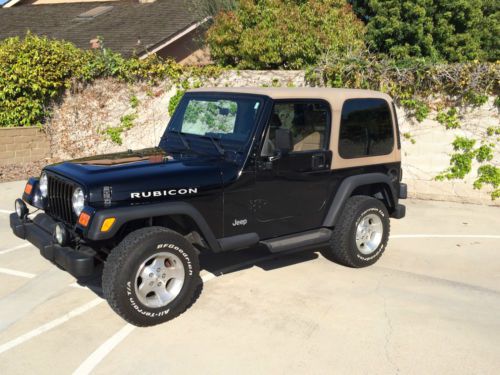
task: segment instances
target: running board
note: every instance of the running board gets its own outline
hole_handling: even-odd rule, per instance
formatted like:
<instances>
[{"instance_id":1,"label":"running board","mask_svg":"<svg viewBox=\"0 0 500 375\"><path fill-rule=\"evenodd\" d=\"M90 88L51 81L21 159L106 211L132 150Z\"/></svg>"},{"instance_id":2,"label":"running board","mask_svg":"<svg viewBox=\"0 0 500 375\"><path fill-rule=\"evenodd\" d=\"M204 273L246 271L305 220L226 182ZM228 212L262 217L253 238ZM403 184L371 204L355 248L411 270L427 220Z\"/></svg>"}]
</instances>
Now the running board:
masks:
<instances>
[{"instance_id":1,"label":"running board","mask_svg":"<svg viewBox=\"0 0 500 375\"><path fill-rule=\"evenodd\" d=\"M275 238L269 240L261 241L261 243L267 246L270 252L275 253L296 249L312 247L316 245L321 245L326 243L330 240L332 233L331 229L324 228L314 230L291 235Z\"/></svg>"}]
</instances>

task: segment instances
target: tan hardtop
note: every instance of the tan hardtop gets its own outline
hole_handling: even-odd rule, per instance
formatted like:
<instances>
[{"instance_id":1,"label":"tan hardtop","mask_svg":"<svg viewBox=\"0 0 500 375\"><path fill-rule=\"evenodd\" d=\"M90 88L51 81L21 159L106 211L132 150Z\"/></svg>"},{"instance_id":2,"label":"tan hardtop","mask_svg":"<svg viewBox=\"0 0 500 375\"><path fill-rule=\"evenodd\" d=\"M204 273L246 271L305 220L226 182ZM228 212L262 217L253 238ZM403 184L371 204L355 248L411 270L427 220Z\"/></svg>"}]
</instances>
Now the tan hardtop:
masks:
<instances>
[{"instance_id":1,"label":"tan hardtop","mask_svg":"<svg viewBox=\"0 0 500 375\"><path fill-rule=\"evenodd\" d=\"M401 159L401 151L398 146L396 134L397 134L396 115L391 107L390 110L393 117L393 126L394 142L392 151L389 154L376 156L370 156L347 159L342 158L338 152L339 146L339 136L342 106L347 99L355 99L376 98L386 100L390 105L393 102L390 96L381 92L369 90L334 88L278 88L246 87L244 88L202 88L190 90L188 92L211 92L239 94L247 94L264 95L274 99L321 99L326 100L330 104L332 111L331 127L330 138L328 147L332 152L333 156L331 165L331 169L337 169L350 168L369 165L393 163L400 163Z\"/></svg>"},{"instance_id":2,"label":"tan hardtop","mask_svg":"<svg viewBox=\"0 0 500 375\"><path fill-rule=\"evenodd\" d=\"M333 110L339 110L346 99L357 98L380 98L392 103L392 98L388 95L378 91L357 89L331 88L316 88L312 87L296 88L253 87L225 88L201 88L189 90L188 92L216 92L223 93L264 95L274 99L323 99L329 102Z\"/></svg>"}]
</instances>

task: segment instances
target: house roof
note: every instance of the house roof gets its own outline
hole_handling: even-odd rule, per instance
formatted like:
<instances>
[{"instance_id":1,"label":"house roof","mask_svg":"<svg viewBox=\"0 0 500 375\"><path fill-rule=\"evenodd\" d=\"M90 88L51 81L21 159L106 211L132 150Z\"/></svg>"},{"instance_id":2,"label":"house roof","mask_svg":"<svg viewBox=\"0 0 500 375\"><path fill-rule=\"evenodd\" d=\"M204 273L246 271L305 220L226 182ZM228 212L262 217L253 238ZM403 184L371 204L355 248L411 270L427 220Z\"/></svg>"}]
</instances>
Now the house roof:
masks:
<instances>
[{"instance_id":1,"label":"house roof","mask_svg":"<svg viewBox=\"0 0 500 375\"><path fill-rule=\"evenodd\" d=\"M340 109L343 103L346 99L357 98L377 98L384 99L389 102L392 102L392 98L388 95L378 91L358 89L330 88L316 88L312 87L294 88L252 87L230 88L225 87L215 88L204 87L190 90L187 92L217 92L237 94L238 93L245 94L264 95L274 99L323 99L329 102L334 109Z\"/></svg>"},{"instance_id":2,"label":"house roof","mask_svg":"<svg viewBox=\"0 0 500 375\"><path fill-rule=\"evenodd\" d=\"M86 49L90 47L90 41L98 36L102 38L106 47L127 56L135 54L142 55L155 49L187 30L191 30L199 25L201 17L191 1L175 0L159 0L155 2L142 4L135 0L120 0L122 1L73 3L14 7L10 8L0 8L0 40L12 36L24 36L28 30L35 34L72 42L78 47ZM96 7L110 7L105 12L93 11ZM85 17L85 13L98 15L94 17Z\"/></svg>"}]
</instances>

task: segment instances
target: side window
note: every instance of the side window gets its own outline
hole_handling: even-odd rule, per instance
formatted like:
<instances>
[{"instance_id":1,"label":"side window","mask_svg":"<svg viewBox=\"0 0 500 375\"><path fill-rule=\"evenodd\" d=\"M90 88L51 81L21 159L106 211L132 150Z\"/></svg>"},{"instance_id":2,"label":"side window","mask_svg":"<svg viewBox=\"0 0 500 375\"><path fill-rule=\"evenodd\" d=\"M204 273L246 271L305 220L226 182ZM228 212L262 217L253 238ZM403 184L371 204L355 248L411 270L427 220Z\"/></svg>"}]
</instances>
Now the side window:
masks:
<instances>
[{"instance_id":1,"label":"side window","mask_svg":"<svg viewBox=\"0 0 500 375\"><path fill-rule=\"evenodd\" d=\"M339 141L339 153L342 158L351 158L384 155L391 153L394 146L394 139L392 119L390 109L388 103L382 99L348 99L344 103L342 108Z\"/></svg>"},{"instance_id":2,"label":"side window","mask_svg":"<svg viewBox=\"0 0 500 375\"><path fill-rule=\"evenodd\" d=\"M274 153L275 135L276 128L285 128L290 130L293 138L293 152L320 150L325 148L329 129L329 124L330 112L329 107L325 102L317 101L279 101L274 104L273 111L271 115L270 122L266 136L265 143L262 152L262 156L269 156Z\"/></svg>"}]
</instances>

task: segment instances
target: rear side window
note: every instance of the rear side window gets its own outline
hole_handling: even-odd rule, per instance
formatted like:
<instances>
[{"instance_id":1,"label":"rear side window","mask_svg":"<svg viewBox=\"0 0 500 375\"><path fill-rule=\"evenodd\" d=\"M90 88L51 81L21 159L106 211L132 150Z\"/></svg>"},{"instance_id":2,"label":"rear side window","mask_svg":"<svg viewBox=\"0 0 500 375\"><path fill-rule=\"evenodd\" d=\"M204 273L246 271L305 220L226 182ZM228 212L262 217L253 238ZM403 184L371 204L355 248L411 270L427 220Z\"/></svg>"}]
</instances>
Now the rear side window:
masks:
<instances>
[{"instance_id":1,"label":"rear side window","mask_svg":"<svg viewBox=\"0 0 500 375\"><path fill-rule=\"evenodd\" d=\"M339 153L342 158L353 158L391 154L394 146L394 138L392 120L390 109L388 103L382 99L349 99L344 102L341 117L339 143Z\"/></svg>"}]
</instances>

